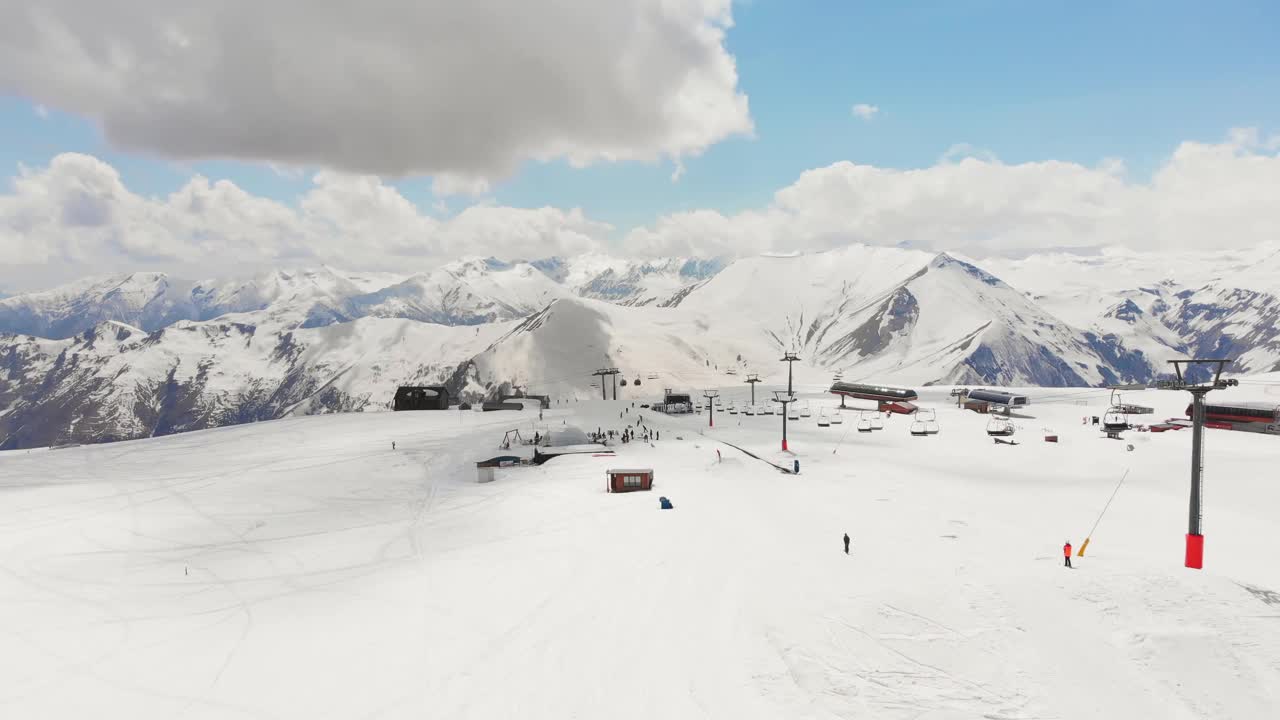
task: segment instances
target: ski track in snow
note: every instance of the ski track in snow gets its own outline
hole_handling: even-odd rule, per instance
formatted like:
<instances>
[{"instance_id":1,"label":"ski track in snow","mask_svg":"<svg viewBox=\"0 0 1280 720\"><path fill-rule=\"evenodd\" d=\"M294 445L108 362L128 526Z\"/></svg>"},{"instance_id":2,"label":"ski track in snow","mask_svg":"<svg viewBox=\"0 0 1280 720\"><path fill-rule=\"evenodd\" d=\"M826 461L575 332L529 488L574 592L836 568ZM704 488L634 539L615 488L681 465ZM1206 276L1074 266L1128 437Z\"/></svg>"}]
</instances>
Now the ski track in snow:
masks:
<instances>
[{"instance_id":1,"label":"ski track in snow","mask_svg":"<svg viewBox=\"0 0 1280 720\"><path fill-rule=\"evenodd\" d=\"M668 417L596 400L554 407L540 426L616 427L642 415L664 440L616 446L617 458L568 456L539 467L503 469L494 483L474 484L473 461L495 455L504 430L540 424L521 413L394 413L298 418L112 445L0 454L0 691L0 717L256 718L889 718L894 719L1263 718L1280 705L1280 586L1275 529L1274 437L1210 432L1206 511L1207 570L1182 569L1189 434L1132 435L1133 453L1078 422L1106 397L1072 396L1061 404L1032 405L1033 424L1060 427L1061 444L1046 444L1024 427L1016 447L992 446L982 417L940 404L938 437L911 438L906 418L889 419L876 434L817 427L813 418L789 423L794 454L776 451L780 417L731 415ZM1125 467L1132 472L1073 572L1061 568L1060 541L1079 543ZM604 494L605 467L654 466L654 493ZM1167 417L1186 406L1180 393L1132 393ZM747 388L724 388L725 402L746 400ZM657 495L671 496L676 510L657 511ZM811 393L814 411L837 403ZM846 530L854 539L848 557L838 541ZM776 471L795 458L801 475ZM721 442L756 452L760 463Z\"/></svg>"}]
</instances>

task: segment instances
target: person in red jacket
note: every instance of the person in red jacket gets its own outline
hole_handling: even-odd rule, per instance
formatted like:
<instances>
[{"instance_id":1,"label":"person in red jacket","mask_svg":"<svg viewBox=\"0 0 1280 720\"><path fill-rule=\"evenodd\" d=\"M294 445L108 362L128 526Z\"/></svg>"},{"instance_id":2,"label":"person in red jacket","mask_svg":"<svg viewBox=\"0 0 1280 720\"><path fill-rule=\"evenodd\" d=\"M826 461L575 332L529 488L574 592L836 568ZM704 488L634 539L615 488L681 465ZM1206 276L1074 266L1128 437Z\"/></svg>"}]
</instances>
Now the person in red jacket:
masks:
<instances>
[{"instance_id":1,"label":"person in red jacket","mask_svg":"<svg viewBox=\"0 0 1280 720\"><path fill-rule=\"evenodd\" d=\"M1064 545L1063 548L1065 564L1065 567L1072 568L1071 561L1072 546L1068 540Z\"/></svg>"}]
</instances>

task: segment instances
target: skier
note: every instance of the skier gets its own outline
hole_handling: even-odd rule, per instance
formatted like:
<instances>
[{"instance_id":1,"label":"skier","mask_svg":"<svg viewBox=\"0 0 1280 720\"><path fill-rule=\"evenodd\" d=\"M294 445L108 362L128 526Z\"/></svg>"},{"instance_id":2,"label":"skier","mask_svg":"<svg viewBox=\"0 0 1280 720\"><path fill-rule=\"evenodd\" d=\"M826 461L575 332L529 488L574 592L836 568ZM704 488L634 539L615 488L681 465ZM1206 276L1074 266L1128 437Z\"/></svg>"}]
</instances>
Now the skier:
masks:
<instances>
[{"instance_id":1,"label":"skier","mask_svg":"<svg viewBox=\"0 0 1280 720\"><path fill-rule=\"evenodd\" d=\"M1072 546L1069 541L1064 543L1063 550L1065 563L1065 567L1070 568L1072 567L1071 560Z\"/></svg>"},{"instance_id":2,"label":"skier","mask_svg":"<svg viewBox=\"0 0 1280 720\"><path fill-rule=\"evenodd\" d=\"M392 446L393 452L396 448L396 443L394 440L392 443Z\"/></svg>"},{"instance_id":3,"label":"skier","mask_svg":"<svg viewBox=\"0 0 1280 720\"><path fill-rule=\"evenodd\" d=\"M720 463L721 461L721 453L719 449L716 449L717 457L717 462Z\"/></svg>"},{"instance_id":4,"label":"skier","mask_svg":"<svg viewBox=\"0 0 1280 720\"><path fill-rule=\"evenodd\" d=\"M843 537L844 547L844 552L849 555L850 545L850 538L846 532Z\"/></svg>"}]
</instances>

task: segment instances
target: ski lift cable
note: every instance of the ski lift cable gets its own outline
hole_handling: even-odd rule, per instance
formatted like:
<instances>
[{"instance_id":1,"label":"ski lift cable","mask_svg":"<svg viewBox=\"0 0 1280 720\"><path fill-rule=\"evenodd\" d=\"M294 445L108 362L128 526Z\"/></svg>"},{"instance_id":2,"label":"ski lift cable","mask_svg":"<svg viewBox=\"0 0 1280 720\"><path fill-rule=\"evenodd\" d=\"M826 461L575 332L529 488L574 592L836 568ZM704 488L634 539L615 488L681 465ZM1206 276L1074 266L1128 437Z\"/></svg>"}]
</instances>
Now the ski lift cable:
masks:
<instances>
[{"instance_id":1,"label":"ski lift cable","mask_svg":"<svg viewBox=\"0 0 1280 720\"><path fill-rule=\"evenodd\" d=\"M1126 469L1120 480L1117 484L1111 495L1085 539L1078 552L1078 557L1083 557L1085 551L1091 539L1093 533L1099 525L1103 517L1129 474L1130 470Z\"/></svg>"},{"instance_id":2,"label":"ski lift cable","mask_svg":"<svg viewBox=\"0 0 1280 720\"><path fill-rule=\"evenodd\" d=\"M848 435L849 430L852 428L846 427L840 439L837 443L833 449L832 454L836 454L838 449L844 442Z\"/></svg>"}]
</instances>

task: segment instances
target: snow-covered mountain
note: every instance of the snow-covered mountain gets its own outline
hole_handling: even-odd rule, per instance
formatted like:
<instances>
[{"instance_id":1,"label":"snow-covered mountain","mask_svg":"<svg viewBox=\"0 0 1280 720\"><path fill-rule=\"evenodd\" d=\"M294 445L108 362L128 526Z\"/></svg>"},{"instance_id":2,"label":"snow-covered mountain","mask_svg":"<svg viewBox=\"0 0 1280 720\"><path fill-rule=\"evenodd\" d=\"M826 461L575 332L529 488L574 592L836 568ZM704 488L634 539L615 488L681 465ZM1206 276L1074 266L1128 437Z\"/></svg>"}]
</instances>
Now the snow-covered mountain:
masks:
<instances>
[{"instance_id":1,"label":"snow-covered mountain","mask_svg":"<svg viewBox=\"0 0 1280 720\"><path fill-rule=\"evenodd\" d=\"M988 264L1042 306L1081 328L1144 353L1163 373L1165 360L1184 356L1236 358L1234 372L1254 373L1280 369L1280 331L1276 327L1280 314L1280 244L1242 250L1183 253L1140 253L1115 249L1096 256L1040 255L1014 261L997 259Z\"/></svg>"},{"instance_id":2,"label":"snow-covered mountain","mask_svg":"<svg viewBox=\"0 0 1280 720\"><path fill-rule=\"evenodd\" d=\"M78 442L129 439L301 414L386 408L400 383L441 383L453 375L458 365L482 350L510 324L498 322L472 327L436 325L409 320L370 318L312 328L267 328L225 319L202 322L183 321L152 333L111 320L67 340L48 340L27 336L0 336L0 449Z\"/></svg>"},{"instance_id":3,"label":"snow-covered mountain","mask_svg":"<svg viewBox=\"0 0 1280 720\"><path fill-rule=\"evenodd\" d=\"M728 264L726 259L667 258L654 260L630 260L600 255L585 255L569 259L553 258L536 261L532 263L549 276L566 285L576 295L624 305L653 305L666 306L674 303L692 288L716 275Z\"/></svg>"},{"instance_id":4,"label":"snow-covered mountain","mask_svg":"<svg viewBox=\"0 0 1280 720\"><path fill-rule=\"evenodd\" d=\"M1113 383L1147 377L1149 366L1142 357L1124 349L1103 345L1100 340L1073 328L1027 300L1025 296L991 274L944 253L888 293L861 307L846 307L816 320L812 345L821 362L856 377L892 374L912 383L1074 386Z\"/></svg>"},{"instance_id":5,"label":"snow-covered mountain","mask_svg":"<svg viewBox=\"0 0 1280 720\"><path fill-rule=\"evenodd\" d=\"M591 255L568 259L506 262L491 258L468 258L415 273L355 273L327 267L274 271L245 278L226 278L189 282L152 271L90 278L49 290L0 299L0 332L56 339L70 338L110 319L152 332L182 320L209 320L230 315L257 314L254 318L236 318L255 326L265 318L276 324L315 327L367 317L401 318L446 325L470 325L525 317L559 298L581 296L627 305L665 304L723 268L721 260L671 259L660 261L635 261Z\"/></svg>"},{"instance_id":6,"label":"snow-covered mountain","mask_svg":"<svg viewBox=\"0 0 1280 720\"><path fill-rule=\"evenodd\" d=\"M504 263L491 259L474 259L448 265L428 273L415 275L393 285L350 298L347 311L354 317L394 317L448 325L473 325L524 317L539 310L554 300L571 294L569 290L529 263Z\"/></svg>"},{"instance_id":7,"label":"snow-covered mountain","mask_svg":"<svg viewBox=\"0 0 1280 720\"><path fill-rule=\"evenodd\" d=\"M149 330L159 329L179 320L190 319L196 314L189 295L190 285L177 284L162 273L141 272L90 278L45 291L17 295L0 300L0 332L32 335L49 338L66 338L89 329L104 321L115 320Z\"/></svg>"},{"instance_id":8,"label":"snow-covered mountain","mask_svg":"<svg viewBox=\"0 0 1280 720\"><path fill-rule=\"evenodd\" d=\"M1095 385L1149 381L1165 371L1167 359L1219 353L1238 358L1237 371L1280 370L1280 255L1270 250L1189 257L1112 253L1091 257L1057 255L977 263L962 257L886 247L852 246L821 253L720 260L634 261L595 256L510 262L475 257L409 274L351 273L329 268L272 272L249 278L185 283L155 272L99 278L0 300L0 444L6 447L138 437L302 413L384 408L397 384L441 381L469 400L519 387L564 397L598 394L591 372L600 367L619 367L631 390L723 385L729 373L757 372L767 380L783 376L780 352L798 351L797 380L823 384L837 370L846 377L915 384Z\"/></svg>"}]
</instances>

